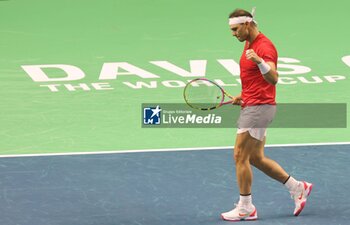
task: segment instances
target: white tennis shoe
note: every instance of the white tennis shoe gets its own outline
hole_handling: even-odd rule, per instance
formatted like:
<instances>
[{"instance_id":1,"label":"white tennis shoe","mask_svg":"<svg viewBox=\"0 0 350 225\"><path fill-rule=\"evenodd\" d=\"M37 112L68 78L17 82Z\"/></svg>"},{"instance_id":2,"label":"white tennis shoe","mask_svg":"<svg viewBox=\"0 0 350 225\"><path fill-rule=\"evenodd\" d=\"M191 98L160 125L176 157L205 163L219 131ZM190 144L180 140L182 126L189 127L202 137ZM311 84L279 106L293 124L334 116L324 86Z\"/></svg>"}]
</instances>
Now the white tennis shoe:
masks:
<instances>
[{"instance_id":1,"label":"white tennis shoe","mask_svg":"<svg viewBox=\"0 0 350 225\"><path fill-rule=\"evenodd\" d=\"M297 190L293 192L294 191L290 192L291 194L291 198L294 199L295 203L294 215L297 216L299 215L304 208L308 197L310 194L312 190L313 184L305 182L306 181L300 181Z\"/></svg>"},{"instance_id":2,"label":"white tennis shoe","mask_svg":"<svg viewBox=\"0 0 350 225\"><path fill-rule=\"evenodd\" d=\"M221 214L222 219L228 221L234 221L232 222L239 221L248 221L257 220L258 216L257 215L257 211L254 205L253 204L250 208L246 208L244 207L239 203L234 205L236 205L236 206L233 210Z\"/></svg>"}]
</instances>

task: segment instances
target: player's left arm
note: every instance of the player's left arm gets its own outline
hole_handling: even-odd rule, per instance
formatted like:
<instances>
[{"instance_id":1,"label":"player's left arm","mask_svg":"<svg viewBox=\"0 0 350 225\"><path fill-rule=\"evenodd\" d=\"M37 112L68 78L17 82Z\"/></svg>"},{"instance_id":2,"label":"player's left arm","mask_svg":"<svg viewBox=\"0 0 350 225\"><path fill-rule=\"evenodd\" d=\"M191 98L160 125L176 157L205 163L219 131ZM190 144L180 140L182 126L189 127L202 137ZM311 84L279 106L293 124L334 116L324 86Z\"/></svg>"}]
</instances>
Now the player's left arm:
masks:
<instances>
[{"instance_id":1,"label":"player's left arm","mask_svg":"<svg viewBox=\"0 0 350 225\"><path fill-rule=\"evenodd\" d=\"M259 68L261 73L262 73L265 80L269 83L273 85L276 85L278 81L278 74L275 63L271 61L264 62L263 58L262 58L257 55L253 49L249 49L246 51L246 55L247 59L251 60L257 64Z\"/></svg>"},{"instance_id":2,"label":"player's left arm","mask_svg":"<svg viewBox=\"0 0 350 225\"><path fill-rule=\"evenodd\" d=\"M277 72L275 63L274 63L270 61L266 62L265 62L270 68L267 73L263 74L264 79L269 83L273 85L276 85L278 81L278 72ZM260 62L260 64L262 63L264 62ZM259 67L259 62L258 65Z\"/></svg>"}]
</instances>

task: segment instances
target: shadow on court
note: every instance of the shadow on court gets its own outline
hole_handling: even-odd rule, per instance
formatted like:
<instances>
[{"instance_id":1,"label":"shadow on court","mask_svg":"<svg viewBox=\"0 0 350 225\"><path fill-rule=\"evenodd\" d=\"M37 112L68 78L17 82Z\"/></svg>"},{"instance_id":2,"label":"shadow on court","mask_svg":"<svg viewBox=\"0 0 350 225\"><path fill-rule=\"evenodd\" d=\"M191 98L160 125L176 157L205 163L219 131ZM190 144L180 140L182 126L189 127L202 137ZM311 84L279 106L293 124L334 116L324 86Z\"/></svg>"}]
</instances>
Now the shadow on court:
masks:
<instances>
[{"instance_id":1,"label":"shadow on court","mask_svg":"<svg viewBox=\"0 0 350 225\"><path fill-rule=\"evenodd\" d=\"M220 219L220 213L231 209L238 198L237 186L235 181L232 154L230 150L210 150L205 151L193 151L130 153L97 155L28 157L0 158L0 224L13 225L94 225L192 225L231 224ZM332 146L276 147L266 149L266 155L276 160L292 175L299 179L305 179L314 183L314 189L303 212L298 218L292 215L294 204L285 188L280 184L267 177L259 171L254 169L253 200L258 210L259 221L244 222L244 224L288 225L293 224L327 225L332 224L345 225L350 214L350 206L347 190L350 185L349 173L350 145Z\"/></svg>"}]
</instances>

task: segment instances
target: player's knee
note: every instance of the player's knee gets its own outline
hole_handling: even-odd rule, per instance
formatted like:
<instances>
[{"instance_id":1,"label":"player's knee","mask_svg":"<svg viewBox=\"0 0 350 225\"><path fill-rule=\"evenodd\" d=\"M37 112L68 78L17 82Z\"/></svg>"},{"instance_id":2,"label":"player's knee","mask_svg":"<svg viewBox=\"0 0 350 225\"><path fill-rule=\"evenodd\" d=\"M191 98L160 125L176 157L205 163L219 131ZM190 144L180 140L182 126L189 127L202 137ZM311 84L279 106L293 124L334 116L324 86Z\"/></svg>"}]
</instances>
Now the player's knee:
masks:
<instances>
[{"instance_id":1,"label":"player's knee","mask_svg":"<svg viewBox=\"0 0 350 225\"><path fill-rule=\"evenodd\" d=\"M248 160L248 158L246 154L244 154L244 149L242 147L238 146L236 146L236 148L234 150L234 159L236 163L236 164L241 163L246 163Z\"/></svg>"},{"instance_id":2,"label":"player's knee","mask_svg":"<svg viewBox=\"0 0 350 225\"><path fill-rule=\"evenodd\" d=\"M241 154L241 148L239 146L235 146L234 151L234 159L236 163L237 159L239 159Z\"/></svg>"}]
</instances>

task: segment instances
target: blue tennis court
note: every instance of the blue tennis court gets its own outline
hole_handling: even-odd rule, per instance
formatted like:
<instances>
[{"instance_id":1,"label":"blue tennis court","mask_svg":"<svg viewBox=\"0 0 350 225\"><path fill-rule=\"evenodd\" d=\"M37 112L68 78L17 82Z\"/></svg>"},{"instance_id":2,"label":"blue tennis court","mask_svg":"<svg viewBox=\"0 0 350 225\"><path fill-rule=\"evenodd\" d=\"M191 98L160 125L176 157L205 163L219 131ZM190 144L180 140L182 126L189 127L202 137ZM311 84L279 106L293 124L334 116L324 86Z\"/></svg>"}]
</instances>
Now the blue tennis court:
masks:
<instances>
[{"instance_id":1,"label":"blue tennis court","mask_svg":"<svg viewBox=\"0 0 350 225\"><path fill-rule=\"evenodd\" d=\"M217 150L143 152L107 154L52 156L14 157L0 159L0 224L13 225L65 225L69 224L82 225L189 225L229 224L220 218L220 213L232 208L238 197L237 187L234 175L234 166L231 149L215 149ZM266 155L278 161L286 170L299 179L305 179L314 183L314 189L302 214L298 218L292 215L294 204L285 188L258 171L254 169L253 199L258 210L259 220L247 223L273 225L282 224L286 225L295 224L326 225L332 224L347 225L350 207L347 189L350 185L349 175L350 145L334 145L282 147L270 147L266 149Z\"/></svg>"}]
</instances>

